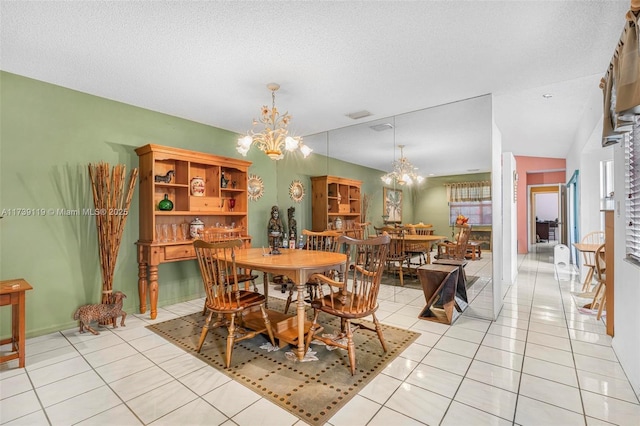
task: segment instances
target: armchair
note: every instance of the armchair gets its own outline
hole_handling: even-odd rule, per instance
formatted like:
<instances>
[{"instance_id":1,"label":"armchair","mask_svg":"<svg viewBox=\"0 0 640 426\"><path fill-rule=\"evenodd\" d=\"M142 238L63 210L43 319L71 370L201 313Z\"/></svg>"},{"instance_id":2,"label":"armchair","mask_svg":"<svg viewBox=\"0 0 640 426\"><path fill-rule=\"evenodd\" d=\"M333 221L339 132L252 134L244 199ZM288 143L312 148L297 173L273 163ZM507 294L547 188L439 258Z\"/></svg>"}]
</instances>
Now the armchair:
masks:
<instances>
[{"instance_id":1,"label":"armchair","mask_svg":"<svg viewBox=\"0 0 640 426\"><path fill-rule=\"evenodd\" d=\"M317 232L311 231L304 229L301 234L307 236L306 249L309 250L332 252L337 252L339 248L338 240L341 236L340 232L330 230ZM306 284L311 299L315 298L317 294L317 285L316 281L309 280ZM284 313L287 313L292 301L294 289L294 287L290 286L289 294L285 306ZM333 278L337 271L327 271L326 275Z\"/></svg>"},{"instance_id":2,"label":"armchair","mask_svg":"<svg viewBox=\"0 0 640 426\"><path fill-rule=\"evenodd\" d=\"M351 374L355 375L356 363L356 353L353 338L353 331L364 329L376 332L382 346L383 352L387 350L381 326L375 314L378 307L377 298L390 241L390 237L385 235L364 240L356 240L345 236L339 237L339 244L344 245L347 256L347 270L339 280L333 279L322 274L315 274L310 278L318 283L319 298L313 300L311 305L314 310L314 318L305 343L305 354L314 338L328 345L341 348L347 350ZM321 312L341 318L341 328L333 337L315 332L321 328L318 324L318 317ZM364 324L356 323L352 324L351 320L364 318L371 316L374 324L373 328ZM327 284L330 289L329 293L325 294L321 284ZM363 260L358 263L354 260L359 258Z\"/></svg>"}]
</instances>

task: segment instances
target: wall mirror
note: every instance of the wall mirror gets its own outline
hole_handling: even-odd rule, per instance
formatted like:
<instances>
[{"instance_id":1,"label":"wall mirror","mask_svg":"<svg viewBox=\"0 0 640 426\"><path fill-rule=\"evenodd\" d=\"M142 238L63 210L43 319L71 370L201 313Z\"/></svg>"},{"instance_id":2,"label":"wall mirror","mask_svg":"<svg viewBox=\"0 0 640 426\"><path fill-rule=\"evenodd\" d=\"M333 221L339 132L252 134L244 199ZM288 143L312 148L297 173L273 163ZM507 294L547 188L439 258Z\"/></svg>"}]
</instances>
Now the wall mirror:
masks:
<instances>
[{"instance_id":1,"label":"wall mirror","mask_svg":"<svg viewBox=\"0 0 640 426\"><path fill-rule=\"evenodd\" d=\"M297 180L293 180L295 181L292 181L289 187L289 193L290 197L293 201L297 203L301 202L304 197L305 193L305 190L303 185L301 181Z\"/></svg>"},{"instance_id":2,"label":"wall mirror","mask_svg":"<svg viewBox=\"0 0 640 426\"><path fill-rule=\"evenodd\" d=\"M435 234L452 238L453 229L450 222L450 211L446 196L445 184L452 181L463 182L467 180L490 180L491 171L492 131L492 97L487 95L394 116L381 118L329 131L325 139L306 139L307 143L319 143L312 148L330 157L379 170L381 175L391 170L391 163L400 157L399 144L405 145L404 154L427 180L419 186L384 185L380 179L375 182L363 182L363 192L369 193L373 199L367 219L376 227L383 226L384 190L403 190L402 223L432 223ZM469 288L469 305L465 311L465 315L489 319L493 318L493 270L491 251L484 251L481 259L468 261L466 272L471 281ZM345 175L338 165L328 165L327 174ZM365 140L366 155L353 148Z\"/></svg>"},{"instance_id":3,"label":"wall mirror","mask_svg":"<svg viewBox=\"0 0 640 426\"><path fill-rule=\"evenodd\" d=\"M248 197L250 201L255 201L262 197L264 192L264 184L262 178L254 174L248 176L247 186Z\"/></svg>"}]
</instances>

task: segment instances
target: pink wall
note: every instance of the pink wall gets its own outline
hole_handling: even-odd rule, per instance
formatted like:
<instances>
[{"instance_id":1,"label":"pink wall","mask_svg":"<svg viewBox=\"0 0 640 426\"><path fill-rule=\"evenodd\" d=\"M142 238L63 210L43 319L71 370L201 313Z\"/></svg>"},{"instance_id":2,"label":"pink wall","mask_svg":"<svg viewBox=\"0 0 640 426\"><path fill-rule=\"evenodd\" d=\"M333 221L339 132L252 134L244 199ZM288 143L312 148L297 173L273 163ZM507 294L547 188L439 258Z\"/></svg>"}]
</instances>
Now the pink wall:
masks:
<instances>
[{"instance_id":1,"label":"pink wall","mask_svg":"<svg viewBox=\"0 0 640 426\"><path fill-rule=\"evenodd\" d=\"M565 183L566 179L566 171L559 171L557 172L533 173L527 175L527 185L537 185L550 184Z\"/></svg>"},{"instance_id":2,"label":"pink wall","mask_svg":"<svg viewBox=\"0 0 640 426\"><path fill-rule=\"evenodd\" d=\"M516 162L516 168L519 179L517 185L517 233L518 253L523 254L528 252L527 228L527 210L528 206L527 191L528 185L551 184L566 183L566 160L558 158L532 157L524 156L515 156ZM546 172L544 170L555 170Z\"/></svg>"}]
</instances>

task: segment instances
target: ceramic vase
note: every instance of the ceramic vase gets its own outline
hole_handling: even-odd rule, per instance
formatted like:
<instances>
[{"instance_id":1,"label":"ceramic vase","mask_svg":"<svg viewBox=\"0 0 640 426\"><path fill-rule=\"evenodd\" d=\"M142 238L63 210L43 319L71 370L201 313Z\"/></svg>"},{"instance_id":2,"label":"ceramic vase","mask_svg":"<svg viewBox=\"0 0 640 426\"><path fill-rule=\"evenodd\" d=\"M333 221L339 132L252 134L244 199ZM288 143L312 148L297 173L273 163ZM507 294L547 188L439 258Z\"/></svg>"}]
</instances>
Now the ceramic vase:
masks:
<instances>
[{"instance_id":1,"label":"ceramic vase","mask_svg":"<svg viewBox=\"0 0 640 426\"><path fill-rule=\"evenodd\" d=\"M168 194L164 194L164 199L160 201L158 205L158 209L164 211L169 211L173 210L174 205L172 201L168 198Z\"/></svg>"},{"instance_id":2,"label":"ceramic vase","mask_svg":"<svg viewBox=\"0 0 640 426\"><path fill-rule=\"evenodd\" d=\"M204 224L197 216L190 224L190 235L193 239L197 239L200 237L200 233L204 230Z\"/></svg>"},{"instance_id":3,"label":"ceramic vase","mask_svg":"<svg viewBox=\"0 0 640 426\"><path fill-rule=\"evenodd\" d=\"M205 194L205 182L203 178L199 177L195 177L191 179L190 185L191 195L194 196L204 196Z\"/></svg>"}]
</instances>

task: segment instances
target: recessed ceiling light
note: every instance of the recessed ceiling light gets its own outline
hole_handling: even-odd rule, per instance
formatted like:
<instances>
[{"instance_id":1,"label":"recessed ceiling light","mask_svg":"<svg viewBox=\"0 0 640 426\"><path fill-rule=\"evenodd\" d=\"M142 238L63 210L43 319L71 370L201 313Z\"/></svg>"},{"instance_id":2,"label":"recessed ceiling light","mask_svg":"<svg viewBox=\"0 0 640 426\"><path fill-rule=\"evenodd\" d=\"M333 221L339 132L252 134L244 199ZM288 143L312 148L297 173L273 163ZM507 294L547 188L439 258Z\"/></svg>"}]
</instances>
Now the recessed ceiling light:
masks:
<instances>
[{"instance_id":1,"label":"recessed ceiling light","mask_svg":"<svg viewBox=\"0 0 640 426\"><path fill-rule=\"evenodd\" d=\"M389 123L380 123L382 124L378 124L370 126L369 125L370 128L376 131L382 131L386 130L393 129L393 125Z\"/></svg>"},{"instance_id":2,"label":"recessed ceiling light","mask_svg":"<svg viewBox=\"0 0 640 426\"><path fill-rule=\"evenodd\" d=\"M369 111L363 110L361 111L359 111L347 114L345 115L348 117L355 120L370 116L372 115Z\"/></svg>"},{"instance_id":3,"label":"recessed ceiling light","mask_svg":"<svg viewBox=\"0 0 640 426\"><path fill-rule=\"evenodd\" d=\"M554 96L550 93L546 93L542 95L543 98L548 99L552 98Z\"/></svg>"},{"instance_id":4,"label":"recessed ceiling light","mask_svg":"<svg viewBox=\"0 0 640 426\"><path fill-rule=\"evenodd\" d=\"M474 168L476 169L467 169L468 172L476 172L480 170L481 169Z\"/></svg>"}]
</instances>

